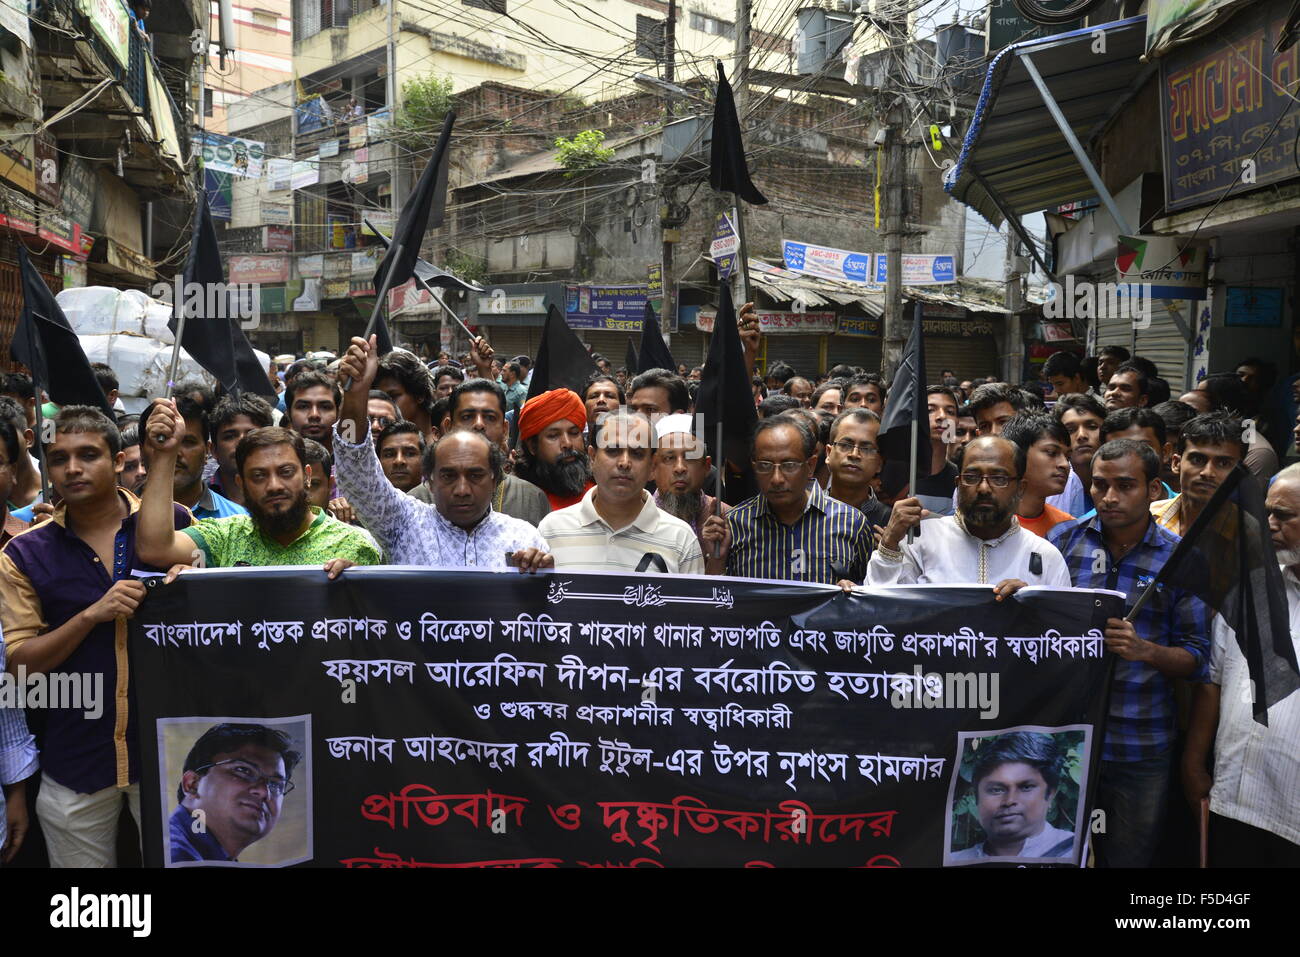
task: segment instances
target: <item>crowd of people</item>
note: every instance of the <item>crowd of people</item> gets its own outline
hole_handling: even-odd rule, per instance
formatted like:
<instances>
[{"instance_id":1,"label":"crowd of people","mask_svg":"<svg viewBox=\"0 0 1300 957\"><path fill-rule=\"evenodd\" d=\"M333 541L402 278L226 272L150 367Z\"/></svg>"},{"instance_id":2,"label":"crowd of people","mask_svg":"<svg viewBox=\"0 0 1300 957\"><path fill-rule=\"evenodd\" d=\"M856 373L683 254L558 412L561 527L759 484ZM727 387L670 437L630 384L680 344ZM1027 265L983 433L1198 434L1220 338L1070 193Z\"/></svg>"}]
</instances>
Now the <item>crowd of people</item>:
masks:
<instances>
[{"instance_id":1,"label":"crowd of people","mask_svg":"<svg viewBox=\"0 0 1300 957\"><path fill-rule=\"evenodd\" d=\"M930 467L911 487L891 481L878 439L890 384L878 373L839 365L818 376L777 361L756 373L757 322L748 308L740 314L758 419L747 463L714 461L692 415L702 368L657 369L635 374L594 355L599 371L578 391L555 387L527 399L533 368L527 356L501 361L482 338L458 361L445 353L430 365L404 350L378 356L376 342L357 338L335 362L295 361L282 371L277 405L251 395L221 396L195 381L116 422L90 407L45 408L54 426L42 451L51 500L45 502L34 432L37 396L29 378L13 373L0 380L0 489L8 506L0 562L0 620L9 670L96 673L116 692L97 719L55 709L42 716L39 752L19 710L0 708L0 778L6 797L4 860L12 860L29 826L25 782L40 776L35 810L52 866L114 866L123 805L139 820L139 769L127 692L124 624L145 597L140 570L177 576L194 567L313 565L332 579L352 565L396 564L505 570L582 569L730 576L854 587L919 583L986 584L1003 600L1027 585L1118 589L1132 603L1238 462L1266 488L1270 529L1284 573L1294 635L1300 615L1300 464L1282 468L1292 425L1266 413L1267 363L1249 359L1235 374L1211 375L1176 400L1152 363L1112 346L1089 359L1058 352L1033 383L961 380L945 369L927 390ZM1160 590L1131 622L1113 617L1105 626L1105 647L1117 657L1097 797L1108 823L1094 841L1098 866L1153 866L1177 789L1191 802L1211 799L1214 864L1300 864L1300 703L1293 697L1273 707L1267 729L1252 721L1242 655L1194 596L1171 587ZM728 504L717 493L719 472L749 471L757 494Z\"/></svg>"}]
</instances>

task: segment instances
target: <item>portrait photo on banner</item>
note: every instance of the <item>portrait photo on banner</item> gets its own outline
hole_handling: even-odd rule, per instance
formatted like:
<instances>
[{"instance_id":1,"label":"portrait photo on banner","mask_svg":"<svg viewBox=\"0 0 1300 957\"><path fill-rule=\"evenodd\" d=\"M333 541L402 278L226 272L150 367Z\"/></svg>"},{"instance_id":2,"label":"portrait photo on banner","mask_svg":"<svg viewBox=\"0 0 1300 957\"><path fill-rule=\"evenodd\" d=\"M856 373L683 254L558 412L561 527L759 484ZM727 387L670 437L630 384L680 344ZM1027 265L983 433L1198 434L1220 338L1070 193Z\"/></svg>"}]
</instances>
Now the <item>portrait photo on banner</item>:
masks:
<instances>
[{"instance_id":1,"label":"portrait photo on banner","mask_svg":"<svg viewBox=\"0 0 1300 957\"><path fill-rule=\"evenodd\" d=\"M313 804L311 765L311 715L274 718L252 717L171 717L157 720L164 856L166 866L283 867L312 860Z\"/></svg>"},{"instance_id":2,"label":"portrait photo on banner","mask_svg":"<svg viewBox=\"0 0 1300 957\"><path fill-rule=\"evenodd\" d=\"M998 862L1064 864L1075 863L1088 822L1084 802L1087 793L1092 731L1088 724L1057 727L1021 726L998 731L960 732L949 793L949 818L945 835L945 867Z\"/></svg>"}]
</instances>

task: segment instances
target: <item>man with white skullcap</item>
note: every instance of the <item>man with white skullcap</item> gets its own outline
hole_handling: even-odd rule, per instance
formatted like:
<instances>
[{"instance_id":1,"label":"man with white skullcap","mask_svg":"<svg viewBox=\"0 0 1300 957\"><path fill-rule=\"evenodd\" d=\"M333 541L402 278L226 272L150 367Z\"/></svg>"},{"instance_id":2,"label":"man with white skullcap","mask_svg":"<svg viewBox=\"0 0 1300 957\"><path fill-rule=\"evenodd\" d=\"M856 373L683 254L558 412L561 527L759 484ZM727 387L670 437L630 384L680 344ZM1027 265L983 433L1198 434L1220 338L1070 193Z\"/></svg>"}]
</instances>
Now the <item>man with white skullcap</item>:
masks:
<instances>
[{"instance_id":1,"label":"man with white skullcap","mask_svg":"<svg viewBox=\"0 0 1300 957\"><path fill-rule=\"evenodd\" d=\"M653 478L656 489L655 504L663 511L687 523L699 538L705 522L714 514L725 518L730 507L705 492L712 467L712 462L701 436L695 434L695 418L690 414L680 413L658 417L656 424L656 445Z\"/></svg>"}]
</instances>

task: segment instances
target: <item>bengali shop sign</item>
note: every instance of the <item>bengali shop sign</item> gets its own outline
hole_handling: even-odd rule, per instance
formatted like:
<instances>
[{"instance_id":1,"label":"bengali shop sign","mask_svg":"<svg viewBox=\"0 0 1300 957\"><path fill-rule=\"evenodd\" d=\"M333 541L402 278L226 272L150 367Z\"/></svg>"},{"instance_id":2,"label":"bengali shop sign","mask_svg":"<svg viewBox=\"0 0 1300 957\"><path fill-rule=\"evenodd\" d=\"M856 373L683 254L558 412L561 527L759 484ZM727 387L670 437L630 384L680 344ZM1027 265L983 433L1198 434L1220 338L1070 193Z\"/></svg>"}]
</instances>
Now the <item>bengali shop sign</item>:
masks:
<instances>
[{"instance_id":1,"label":"bengali shop sign","mask_svg":"<svg viewBox=\"0 0 1300 957\"><path fill-rule=\"evenodd\" d=\"M634 332L640 332L648 295L648 286L644 284L607 286L587 285L566 287L566 322L572 328L595 329Z\"/></svg>"},{"instance_id":2,"label":"bengali shop sign","mask_svg":"<svg viewBox=\"0 0 1300 957\"><path fill-rule=\"evenodd\" d=\"M1279 55L1274 49L1286 23L1287 7L1261 5L1244 11L1215 32L1198 41L1173 49L1161 62L1161 100L1165 142L1164 157L1166 200L1169 209L1180 209L1215 201L1236 183L1236 192L1296 177L1296 111L1290 102L1300 67L1300 52L1294 44Z\"/></svg>"},{"instance_id":3,"label":"bengali shop sign","mask_svg":"<svg viewBox=\"0 0 1300 957\"><path fill-rule=\"evenodd\" d=\"M836 314L832 312L806 312L771 310L758 310L757 315L761 331L764 335L783 334L830 334L836 331ZM712 332L716 316L716 310L700 310L696 319L697 328L703 332Z\"/></svg>"},{"instance_id":4,"label":"bengali shop sign","mask_svg":"<svg viewBox=\"0 0 1300 957\"><path fill-rule=\"evenodd\" d=\"M1030 588L1001 603L988 587L925 586L845 593L825 586L718 578L559 573L540 575L389 567L349 570L338 582L308 568L206 570L154 587L130 626L141 762L146 862L157 867L237 858L241 866L395 867L666 866L791 866L918 867L988 863L1077 865L1088 828L1107 686L1102 628L1122 607L1118 593ZM1051 759L1044 800L1003 838L979 788L1029 746ZM256 827L233 830L221 824L231 792L248 798ZM217 774L235 789L198 786L203 774Z\"/></svg>"}]
</instances>

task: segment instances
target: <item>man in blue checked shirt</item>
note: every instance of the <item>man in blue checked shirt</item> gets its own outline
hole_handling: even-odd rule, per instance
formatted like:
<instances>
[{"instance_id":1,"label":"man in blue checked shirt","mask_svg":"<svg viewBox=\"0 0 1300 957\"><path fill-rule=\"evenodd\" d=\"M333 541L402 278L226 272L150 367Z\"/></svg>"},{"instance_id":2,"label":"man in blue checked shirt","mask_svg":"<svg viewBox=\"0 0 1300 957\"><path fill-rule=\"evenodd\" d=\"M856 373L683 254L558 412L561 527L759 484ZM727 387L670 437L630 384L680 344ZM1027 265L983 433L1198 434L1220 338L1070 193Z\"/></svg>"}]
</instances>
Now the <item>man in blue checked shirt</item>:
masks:
<instances>
[{"instance_id":1,"label":"man in blue checked shirt","mask_svg":"<svg viewBox=\"0 0 1300 957\"><path fill-rule=\"evenodd\" d=\"M1209 652L1209 612L1200 600L1188 592L1166 585L1158 589L1133 622L1111 617L1105 627L1105 647L1117 656L1098 789L1098 807L1105 812L1105 829L1095 841L1099 867L1149 867L1163 826L1176 726L1172 678L1204 680ZM1056 526L1047 537L1063 554L1075 587L1117 590L1126 594L1130 608L1167 561L1180 538L1151 519L1150 506L1162 493L1160 459L1147 443L1122 438L1105 443L1093 456L1091 493L1097 514Z\"/></svg>"},{"instance_id":2,"label":"man in blue checked shirt","mask_svg":"<svg viewBox=\"0 0 1300 957\"><path fill-rule=\"evenodd\" d=\"M21 847L29 826L26 791L26 781L38 771L38 754L33 735L28 731L23 708L0 706L0 783L3 787L0 797L0 864L8 864L13 860ZM4 643L0 638L0 675L4 672Z\"/></svg>"}]
</instances>

